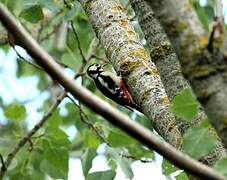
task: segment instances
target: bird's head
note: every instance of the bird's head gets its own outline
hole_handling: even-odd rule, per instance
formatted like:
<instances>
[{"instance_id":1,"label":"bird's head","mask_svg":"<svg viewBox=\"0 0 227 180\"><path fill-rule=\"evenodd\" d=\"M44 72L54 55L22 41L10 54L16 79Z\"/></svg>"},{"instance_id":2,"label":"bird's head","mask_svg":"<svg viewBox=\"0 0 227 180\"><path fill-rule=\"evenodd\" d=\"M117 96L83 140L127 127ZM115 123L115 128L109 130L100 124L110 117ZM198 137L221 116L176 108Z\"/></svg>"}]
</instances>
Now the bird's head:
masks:
<instances>
[{"instance_id":1,"label":"bird's head","mask_svg":"<svg viewBox=\"0 0 227 180\"><path fill-rule=\"evenodd\" d=\"M96 63L91 65L87 68L87 72L90 77L94 79L95 78L102 72L104 71L101 65Z\"/></svg>"}]
</instances>

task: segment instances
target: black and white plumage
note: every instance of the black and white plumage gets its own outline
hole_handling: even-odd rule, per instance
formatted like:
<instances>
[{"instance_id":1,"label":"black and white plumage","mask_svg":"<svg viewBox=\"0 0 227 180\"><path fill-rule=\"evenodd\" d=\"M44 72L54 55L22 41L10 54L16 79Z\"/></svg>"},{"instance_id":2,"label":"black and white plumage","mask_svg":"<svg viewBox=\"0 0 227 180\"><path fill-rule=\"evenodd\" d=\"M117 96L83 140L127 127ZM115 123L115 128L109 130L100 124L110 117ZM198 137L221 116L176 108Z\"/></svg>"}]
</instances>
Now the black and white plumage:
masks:
<instances>
[{"instance_id":1,"label":"black and white plumage","mask_svg":"<svg viewBox=\"0 0 227 180\"><path fill-rule=\"evenodd\" d=\"M135 104L132 97L126 87L121 77L117 76L111 72L107 71L104 70L101 65L97 64L92 64L87 68L87 72L90 77L94 80L97 87L103 94L117 103L128 108L128 109L133 110L130 108L133 108L141 112L141 111L137 104Z\"/></svg>"}]
</instances>

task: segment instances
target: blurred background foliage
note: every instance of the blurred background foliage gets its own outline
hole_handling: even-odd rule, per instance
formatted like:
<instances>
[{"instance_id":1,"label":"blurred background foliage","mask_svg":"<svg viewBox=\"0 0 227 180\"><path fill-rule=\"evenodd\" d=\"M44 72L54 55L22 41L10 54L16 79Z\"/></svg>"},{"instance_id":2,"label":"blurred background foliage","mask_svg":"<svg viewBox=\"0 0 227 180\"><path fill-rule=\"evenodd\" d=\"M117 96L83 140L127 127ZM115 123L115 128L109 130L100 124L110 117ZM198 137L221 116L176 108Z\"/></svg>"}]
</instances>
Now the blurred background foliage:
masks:
<instances>
[{"instance_id":1,"label":"blurred background foliage","mask_svg":"<svg viewBox=\"0 0 227 180\"><path fill-rule=\"evenodd\" d=\"M46 179L47 176L56 179L67 179L70 158L78 158L82 161L83 174L86 179L114 179L117 167L121 168L127 178L133 179L133 172L130 165L136 161L148 163L157 161L157 155L109 123L74 99L73 103L67 96L54 111L52 115L48 120L18 153L8 169L6 176L10 179ZM103 64L107 62L104 50L98 42L85 14L79 2L72 0L1 0L10 10L39 44L49 53L64 67L64 72L73 77L82 67L82 72L75 82L84 86L97 95L130 116L134 120L142 124L152 130L152 123L144 116L120 106L103 96L96 88L93 82L86 74L86 67L95 62ZM1 53L0 66L0 137L0 153L5 159L22 137L26 136L36 123L41 120L63 90L56 82L52 80L20 46L6 30L0 24L0 49ZM214 147L217 138L208 132L209 122L205 120L201 124L189 130L184 137L183 150L197 159L210 152ZM176 97L172 103L171 109L177 116L189 121L196 116L198 108L197 102L191 90L187 89ZM208 33L214 16L214 1L209 0L206 5L201 6L200 2L196 0L190 0L201 21ZM105 157L110 170L90 173L93 159L100 154L98 148L102 149L101 155ZM147 47L142 33L133 11L127 0L122 0L121 2L129 16L143 44ZM166 160L161 161L162 172L168 178L172 178L171 174L178 170ZM187 179L185 172L176 174L176 179ZM112 66L107 64L106 68L113 71Z\"/></svg>"}]
</instances>

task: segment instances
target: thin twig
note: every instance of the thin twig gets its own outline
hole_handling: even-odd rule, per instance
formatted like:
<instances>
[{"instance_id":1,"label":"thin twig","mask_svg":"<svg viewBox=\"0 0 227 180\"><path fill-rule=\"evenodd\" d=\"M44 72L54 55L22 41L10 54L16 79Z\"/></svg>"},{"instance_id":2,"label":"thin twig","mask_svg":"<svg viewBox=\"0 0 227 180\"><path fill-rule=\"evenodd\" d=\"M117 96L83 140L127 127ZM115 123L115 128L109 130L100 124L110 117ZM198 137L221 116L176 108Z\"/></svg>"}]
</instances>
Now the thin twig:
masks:
<instances>
[{"instance_id":1,"label":"thin twig","mask_svg":"<svg viewBox=\"0 0 227 180\"><path fill-rule=\"evenodd\" d=\"M141 159L140 159L136 157L135 156L122 154L120 153L119 155L122 157L129 159L138 160L143 163L151 163L152 161L151 160Z\"/></svg>"},{"instance_id":2,"label":"thin twig","mask_svg":"<svg viewBox=\"0 0 227 180\"><path fill-rule=\"evenodd\" d=\"M79 38L74 25L73 20L70 20L70 24L72 28L74 36L75 36L78 46L80 54L82 58L83 63L87 62L86 61L86 59L83 53ZM66 0L63 0L64 3L68 9L71 9L71 7L67 2Z\"/></svg>"},{"instance_id":3,"label":"thin twig","mask_svg":"<svg viewBox=\"0 0 227 180\"><path fill-rule=\"evenodd\" d=\"M38 69L43 71L43 68L37 64L28 60L27 60L22 56L19 54L15 47L16 46L12 46L13 49L19 58L25 62Z\"/></svg>"},{"instance_id":4,"label":"thin twig","mask_svg":"<svg viewBox=\"0 0 227 180\"><path fill-rule=\"evenodd\" d=\"M0 171L0 180L2 179L6 171L7 167L9 167L9 166L16 155L19 151L27 142L31 142L31 139L34 134L39 130L48 119L50 117L51 117L54 111L62 101L67 95L67 91L64 91L57 97L55 103L54 102L46 113L42 118L33 128L25 137L20 140L16 146L7 156L5 162L3 161L1 170ZM99 45L94 41L93 40L90 46L92 48L93 48L87 56L87 60L86 60L88 63L92 56L91 56L97 47ZM81 66L73 78L76 79L81 75L86 64L82 64Z\"/></svg>"},{"instance_id":5,"label":"thin twig","mask_svg":"<svg viewBox=\"0 0 227 180\"><path fill-rule=\"evenodd\" d=\"M2 155L0 153L0 160L2 165L1 170L2 171L6 171L7 169Z\"/></svg>"},{"instance_id":6,"label":"thin twig","mask_svg":"<svg viewBox=\"0 0 227 180\"><path fill-rule=\"evenodd\" d=\"M51 30L53 31L51 31L44 36L45 37L40 38L39 42L42 42L46 40L47 39L57 31L60 26L60 24L58 24Z\"/></svg>"},{"instance_id":7,"label":"thin twig","mask_svg":"<svg viewBox=\"0 0 227 180\"><path fill-rule=\"evenodd\" d=\"M104 142L108 145L110 145L108 141L103 136L100 132L99 129L97 129L89 119L84 111L83 111L80 102L78 105L73 98L68 95L67 97L71 100L74 105L79 109L80 113L80 118L83 123L84 123L95 132L98 137Z\"/></svg>"},{"instance_id":8,"label":"thin twig","mask_svg":"<svg viewBox=\"0 0 227 180\"><path fill-rule=\"evenodd\" d=\"M12 47L19 58L25 62L38 69L43 71L43 68L37 64L28 60L27 60L22 56L21 56L15 48L15 46L12 46ZM59 61L56 61L57 63L63 67L67 68L71 68L70 67L63 63Z\"/></svg>"}]
</instances>

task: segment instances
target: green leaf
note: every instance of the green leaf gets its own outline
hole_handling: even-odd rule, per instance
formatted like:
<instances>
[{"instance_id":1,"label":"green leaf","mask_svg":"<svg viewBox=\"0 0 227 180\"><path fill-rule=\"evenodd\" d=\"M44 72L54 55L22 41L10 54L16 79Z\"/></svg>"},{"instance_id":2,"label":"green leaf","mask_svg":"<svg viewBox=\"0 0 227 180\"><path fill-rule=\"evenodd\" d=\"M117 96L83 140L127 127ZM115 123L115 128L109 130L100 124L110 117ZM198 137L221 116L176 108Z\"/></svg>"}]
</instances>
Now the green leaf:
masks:
<instances>
[{"instance_id":1,"label":"green leaf","mask_svg":"<svg viewBox=\"0 0 227 180\"><path fill-rule=\"evenodd\" d=\"M162 163L163 174L167 176L176 171L177 169L175 166L165 159L164 159Z\"/></svg>"},{"instance_id":2,"label":"green leaf","mask_svg":"<svg viewBox=\"0 0 227 180\"><path fill-rule=\"evenodd\" d=\"M48 120L47 126L48 125L50 127L56 128L61 124L62 120L62 119L59 112L60 111L59 107L58 109L54 111L52 115Z\"/></svg>"},{"instance_id":3,"label":"green leaf","mask_svg":"<svg viewBox=\"0 0 227 180\"><path fill-rule=\"evenodd\" d=\"M67 176L61 171L52 164L48 162L48 161L44 159L44 161L43 159L40 165L40 168L42 172L46 173L53 178L60 179L60 178L62 179L66 179Z\"/></svg>"},{"instance_id":4,"label":"green leaf","mask_svg":"<svg viewBox=\"0 0 227 180\"><path fill-rule=\"evenodd\" d=\"M112 170L116 170L117 168L117 166L116 161L111 157L113 156L107 156L107 161L108 165Z\"/></svg>"},{"instance_id":5,"label":"green leaf","mask_svg":"<svg viewBox=\"0 0 227 180\"><path fill-rule=\"evenodd\" d=\"M131 168L131 166L132 160L124 158L121 156L120 155L122 152L122 151L118 148L109 148L109 150L112 155L117 163L120 167L121 169L124 173L126 177L127 178L132 179L134 176L133 172ZM123 152L123 153L127 153L125 152Z\"/></svg>"},{"instance_id":6,"label":"green leaf","mask_svg":"<svg viewBox=\"0 0 227 180\"><path fill-rule=\"evenodd\" d=\"M40 0L38 1L40 4L41 5L46 8L47 8L52 11L55 12L59 11L60 8L58 3L56 2L53 1L55 0Z\"/></svg>"},{"instance_id":7,"label":"green leaf","mask_svg":"<svg viewBox=\"0 0 227 180\"><path fill-rule=\"evenodd\" d=\"M195 126L197 127L190 128L184 135L183 139L182 150L188 154L192 157L196 159L198 159L212 151L214 149L216 141L216 138L213 136L208 128L204 128L200 126Z\"/></svg>"},{"instance_id":8,"label":"green leaf","mask_svg":"<svg viewBox=\"0 0 227 180\"><path fill-rule=\"evenodd\" d=\"M75 56L73 54L69 53L64 53L66 54L63 54L61 58L61 62L67 66L73 68L73 69L77 69L80 63L80 61L78 60L76 60Z\"/></svg>"},{"instance_id":9,"label":"green leaf","mask_svg":"<svg viewBox=\"0 0 227 180\"><path fill-rule=\"evenodd\" d=\"M85 179L88 180L113 180L115 178L116 174L116 172L111 170L107 170L107 171L96 172L88 174L87 178Z\"/></svg>"},{"instance_id":10,"label":"green leaf","mask_svg":"<svg viewBox=\"0 0 227 180\"><path fill-rule=\"evenodd\" d=\"M176 177L175 176L176 180L189 180L189 179L186 173L184 171L182 172L177 176Z\"/></svg>"},{"instance_id":11,"label":"green leaf","mask_svg":"<svg viewBox=\"0 0 227 180\"><path fill-rule=\"evenodd\" d=\"M37 70L32 67L32 65L28 64L29 63L22 61L24 60L18 60L17 63L18 66L17 71L16 73L18 77L25 76L31 76L37 73Z\"/></svg>"},{"instance_id":12,"label":"green leaf","mask_svg":"<svg viewBox=\"0 0 227 180\"><path fill-rule=\"evenodd\" d=\"M43 12L41 6L39 5L36 5L32 6L23 10L20 14L19 17L20 17L31 23L37 23L44 18Z\"/></svg>"},{"instance_id":13,"label":"green leaf","mask_svg":"<svg viewBox=\"0 0 227 180\"><path fill-rule=\"evenodd\" d=\"M213 167L215 169L224 175L227 176L227 167L226 169L227 165L227 158L217 161Z\"/></svg>"},{"instance_id":14,"label":"green leaf","mask_svg":"<svg viewBox=\"0 0 227 180\"><path fill-rule=\"evenodd\" d=\"M181 118L189 121L193 119L197 115L198 111L198 104L196 100L196 98L193 93L191 89L188 88L188 89L183 90L179 95L175 96L175 97L172 102L170 110L176 114L177 116Z\"/></svg>"},{"instance_id":15,"label":"green leaf","mask_svg":"<svg viewBox=\"0 0 227 180\"><path fill-rule=\"evenodd\" d=\"M72 19L80 13L81 13L82 9L80 3L76 1L75 0L74 6L69 10L65 13L65 20L68 21L72 20Z\"/></svg>"},{"instance_id":16,"label":"green leaf","mask_svg":"<svg viewBox=\"0 0 227 180\"><path fill-rule=\"evenodd\" d=\"M131 160L126 159L121 157L122 158L118 160L118 162L120 166L126 177L127 178L132 179L134 175L132 170L131 167L131 162L132 164Z\"/></svg>"},{"instance_id":17,"label":"green leaf","mask_svg":"<svg viewBox=\"0 0 227 180\"><path fill-rule=\"evenodd\" d=\"M96 155L96 150L93 148L87 148L85 151L84 156L83 154L82 161L83 173L86 178L87 176L89 171L92 166L92 162L94 158L95 156L96 158L97 153Z\"/></svg>"},{"instance_id":18,"label":"green leaf","mask_svg":"<svg viewBox=\"0 0 227 180\"><path fill-rule=\"evenodd\" d=\"M70 124L75 123L76 128L77 128L81 133L84 128L87 128L87 126L81 121L80 116L80 112L78 108L72 103L68 103L65 105L66 111L67 109L67 114L61 118L63 118L63 123L67 125L72 125Z\"/></svg>"},{"instance_id":19,"label":"green leaf","mask_svg":"<svg viewBox=\"0 0 227 180\"><path fill-rule=\"evenodd\" d=\"M204 7L201 7L198 1L194 1L193 4L193 5L200 20L207 32L209 31L209 25L206 12L205 13Z\"/></svg>"},{"instance_id":20,"label":"green leaf","mask_svg":"<svg viewBox=\"0 0 227 180\"><path fill-rule=\"evenodd\" d=\"M145 116L144 115L142 116L138 116L136 117L136 121L147 128L150 128L148 129L153 130L152 121Z\"/></svg>"},{"instance_id":21,"label":"green leaf","mask_svg":"<svg viewBox=\"0 0 227 180\"><path fill-rule=\"evenodd\" d=\"M18 104L16 103L12 103L14 104L10 104L5 110L4 113L7 118L13 121L20 121L25 119L26 117L26 110L24 105Z\"/></svg>"},{"instance_id":22,"label":"green leaf","mask_svg":"<svg viewBox=\"0 0 227 180\"><path fill-rule=\"evenodd\" d=\"M84 145L87 147L97 149L100 144L100 141L96 134L95 134L90 130L86 131L84 132L86 132L84 140Z\"/></svg>"},{"instance_id":23,"label":"green leaf","mask_svg":"<svg viewBox=\"0 0 227 180\"><path fill-rule=\"evenodd\" d=\"M56 169L60 172L60 174L64 175L64 177L67 177L68 171L68 167L69 153L65 146L57 145L54 143L50 143L52 142L44 139L43 142L44 157L48 162L50 164ZM52 166L51 169L53 170ZM59 176L58 178L60 178Z\"/></svg>"},{"instance_id":24,"label":"green leaf","mask_svg":"<svg viewBox=\"0 0 227 180\"><path fill-rule=\"evenodd\" d=\"M139 159L144 158L153 158L154 155L152 150L149 149L138 143L134 144L133 144L129 146L127 146L128 153L129 153L135 157Z\"/></svg>"},{"instance_id":25,"label":"green leaf","mask_svg":"<svg viewBox=\"0 0 227 180\"><path fill-rule=\"evenodd\" d=\"M126 134L121 131L117 130L114 130L109 133L111 134L109 134L107 139L109 143L110 143L112 147L119 147L126 146L136 143L136 141L132 138Z\"/></svg>"},{"instance_id":26,"label":"green leaf","mask_svg":"<svg viewBox=\"0 0 227 180\"><path fill-rule=\"evenodd\" d=\"M63 147L69 149L70 147L70 140L69 142L68 137L66 133L59 128L47 127L45 132L46 136L51 143L52 146L57 147Z\"/></svg>"}]
</instances>

